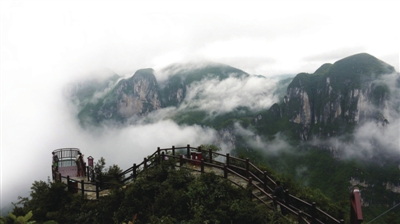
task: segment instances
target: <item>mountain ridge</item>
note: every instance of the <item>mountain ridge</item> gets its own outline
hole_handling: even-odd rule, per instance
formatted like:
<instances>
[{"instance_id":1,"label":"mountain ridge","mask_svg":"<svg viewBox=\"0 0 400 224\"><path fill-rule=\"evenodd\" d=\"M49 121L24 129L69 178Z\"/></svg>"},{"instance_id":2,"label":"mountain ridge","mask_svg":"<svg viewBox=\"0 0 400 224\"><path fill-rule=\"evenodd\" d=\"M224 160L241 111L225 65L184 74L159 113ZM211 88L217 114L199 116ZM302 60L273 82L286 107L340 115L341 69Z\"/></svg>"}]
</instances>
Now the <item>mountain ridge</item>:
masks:
<instances>
[{"instance_id":1,"label":"mountain ridge","mask_svg":"<svg viewBox=\"0 0 400 224\"><path fill-rule=\"evenodd\" d=\"M273 82L266 78L250 75L242 70L219 64L193 66L175 65L164 71L169 77L158 83L153 69L139 70L128 79L119 79L119 84L109 84L107 90L102 85L97 92L107 92L97 100L83 100L77 107L82 108L78 116L82 125L98 125L109 122L116 122L121 125L135 125L133 118L142 119L151 114L162 119L171 119L179 125L195 125L213 128L216 132L215 141L207 144L219 144L227 146L233 155L251 158L256 163L266 164L281 172L290 174L296 180L307 186L318 188L333 198L335 194L346 195L349 188L357 185L363 192L363 206L385 206L400 200L400 196L391 190L400 185L398 178L400 159L392 145L385 143L386 137L395 136L396 129L400 116L400 76L393 67L369 54L361 53L344 58L332 63L324 63L312 73L298 73L295 77ZM275 93L275 98L264 107L252 108L242 102L254 101L256 105ZM226 111L218 112L209 109L202 104L222 108L230 101L238 103ZM277 87L268 92L265 88L269 82ZM249 88L236 90L238 85L250 84ZM130 112L137 109L137 114L122 113L121 108ZM141 110L133 107L135 99ZM256 96L251 90L260 88ZM385 81L386 77L392 77L391 83ZM254 85L264 81L265 86ZM165 113L156 114L165 108ZM242 96L246 101L237 100ZM112 116L103 116L109 112ZM309 174L301 170L310 170ZM385 198L379 198L377 192ZM327 179L327 172L331 178ZM226 92L232 95L222 94Z\"/></svg>"}]
</instances>

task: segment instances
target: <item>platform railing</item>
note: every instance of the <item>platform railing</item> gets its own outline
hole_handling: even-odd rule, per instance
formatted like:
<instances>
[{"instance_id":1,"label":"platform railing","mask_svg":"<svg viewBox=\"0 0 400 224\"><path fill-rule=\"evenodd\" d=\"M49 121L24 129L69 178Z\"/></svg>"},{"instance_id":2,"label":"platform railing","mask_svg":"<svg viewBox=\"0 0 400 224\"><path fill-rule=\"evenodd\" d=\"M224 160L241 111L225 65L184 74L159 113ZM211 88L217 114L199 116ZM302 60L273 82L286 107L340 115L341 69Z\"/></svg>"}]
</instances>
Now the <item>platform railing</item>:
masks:
<instances>
[{"instance_id":1,"label":"platform railing","mask_svg":"<svg viewBox=\"0 0 400 224\"><path fill-rule=\"evenodd\" d=\"M228 176L233 175L247 182L247 186L257 190L275 205L272 206L256 194L252 195L269 208L274 210L279 205L281 210L297 218L298 223L344 223L344 219L336 219L318 207L315 202L307 202L291 194L286 189L286 203L282 203L273 197L273 192L276 186L276 182L270 177L266 171L263 171L250 162L248 158L245 159L232 156L228 153L224 154L213 151L211 149L205 150L199 147L195 148L188 145L185 147L180 147L162 148L158 147L156 151L149 156L144 158L142 162L138 164L134 163L133 166L114 176L118 180L121 185L134 181L141 174L161 163L166 160L173 160L176 167L187 169L198 172L205 173L205 167L211 167L223 171L223 177L229 180L238 187L244 187L228 178ZM80 180L80 187L68 186L68 189L73 189L76 193L80 190L82 196L87 192L96 192L96 198L99 199L99 192L108 189L103 186L111 180L101 175L91 171L90 174L91 183L86 183ZM85 189L85 184L95 184L95 191L89 191ZM67 184L73 179L67 177L61 177L61 174L59 178L67 178ZM185 164L192 164L186 167ZM218 157L218 160L214 159Z\"/></svg>"}]
</instances>

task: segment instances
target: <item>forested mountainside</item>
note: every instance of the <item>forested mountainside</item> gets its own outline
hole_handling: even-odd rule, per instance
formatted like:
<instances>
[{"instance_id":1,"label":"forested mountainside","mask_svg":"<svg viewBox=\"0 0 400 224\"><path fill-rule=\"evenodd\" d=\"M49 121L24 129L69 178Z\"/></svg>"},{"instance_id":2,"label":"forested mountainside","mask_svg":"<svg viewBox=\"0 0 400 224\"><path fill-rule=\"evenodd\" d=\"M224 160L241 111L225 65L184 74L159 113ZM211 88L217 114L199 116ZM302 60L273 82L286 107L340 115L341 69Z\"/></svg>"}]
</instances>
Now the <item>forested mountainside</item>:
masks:
<instances>
[{"instance_id":1,"label":"forested mountainside","mask_svg":"<svg viewBox=\"0 0 400 224\"><path fill-rule=\"evenodd\" d=\"M229 146L232 154L250 158L256 163L265 164L299 182L303 185L321 189L324 193L339 200L347 200L349 189L355 186L361 188L363 204L371 217L388 207L400 202L400 151L398 142L400 117L400 82L399 73L390 65L366 53L361 53L338 60L332 64L327 63L316 69L314 73L300 73L290 78L275 80L258 75L253 75L231 66L215 63L193 64L176 64L159 71L148 68L139 70L127 78L114 74L108 79L80 83L70 87L70 98L78 110L77 116L83 128L90 127L105 127L110 124L123 126L134 125L138 122L150 123L162 119L170 119L180 125L199 125L215 129L218 135L212 144ZM259 87L254 83L265 83L265 87ZM165 79L156 80L161 73Z\"/></svg>"}]
</instances>

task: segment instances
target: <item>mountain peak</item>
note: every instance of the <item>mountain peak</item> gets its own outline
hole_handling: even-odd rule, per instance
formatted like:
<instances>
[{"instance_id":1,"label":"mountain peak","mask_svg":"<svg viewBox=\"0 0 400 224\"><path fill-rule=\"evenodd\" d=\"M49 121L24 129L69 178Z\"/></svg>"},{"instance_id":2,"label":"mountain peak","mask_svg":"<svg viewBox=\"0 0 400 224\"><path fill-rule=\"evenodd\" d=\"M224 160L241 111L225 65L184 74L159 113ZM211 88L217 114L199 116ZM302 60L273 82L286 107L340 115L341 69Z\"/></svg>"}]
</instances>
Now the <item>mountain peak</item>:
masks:
<instances>
[{"instance_id":1,"label":"mountain peak","mask_svg":"<svg viewBox=\"0 0 400 224\"><path fill-rule=\"evenodd\" d=\"M356 74L366 76L371 76L375 77L384 74L389 74L395 72L394 67L384 62L369 54L365 53L360 53L342 59L335 62L332 67L331 73L344 74Z\"/></svg>"}]
</instances>

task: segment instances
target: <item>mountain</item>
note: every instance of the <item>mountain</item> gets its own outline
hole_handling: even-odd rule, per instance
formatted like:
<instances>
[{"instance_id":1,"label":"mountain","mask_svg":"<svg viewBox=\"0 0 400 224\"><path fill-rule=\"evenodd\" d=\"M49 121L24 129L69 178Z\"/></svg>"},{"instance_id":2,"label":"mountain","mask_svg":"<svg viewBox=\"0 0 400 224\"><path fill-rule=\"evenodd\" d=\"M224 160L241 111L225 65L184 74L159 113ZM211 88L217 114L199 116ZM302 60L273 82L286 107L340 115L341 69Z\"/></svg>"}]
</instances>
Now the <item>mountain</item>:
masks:
<instances>
[{"instance_id":1,"label":"mountain","mask_svg":"<svg viewBox=\"0 0 400 224\"><path fill-rule=\"evenodd\" d=\"M163 107L174 106L179 106L182 102L186 96L187 90L191 84L207 79L215 79L220 81L232 77L237 78L250 76L243 71L233 67L227 65L215 63L209 63L205 64L175 64L167 67L161 71L170 75L165 82L160 83L161 88Z\"/></svg>"},{"instance_id":2,"label":"mountain","mask_svg":"<svg viewBox=\"0 0 400 224\"><path fill-rule=\"evenodd\" d=\"M298 74L288 86L286 95L283 103L273 105L270 110L275 119L285 119L297 125L296 130L296 134L300 139L305 140L312 138L330 137L336 135L341 135L354 128L355 125L364 121L373 119L385 125L389 122L387 117L384 116L385 110L388 110L388 101L390 97L390 91L388 87L385 83L379 82L376 80L386 74L393 74L395 71L393 67L366 53L362 53L344 58L332 64L325 64L316 70L313 74L303 73Z\"/></svg>"},{"instance_id":3,"label":"mountain","mask_svg":"<svg viewBox=\"0 0 400 224\"><path fill-rule=\"evenodd\" d=\"M94 103L87 103L79 113L78 116L82 122L88 122L97 124L105 120L110 120L110 119L121 122L124 122L128 119L134 116L142 117L146 115L150 112L161 108L161 102L158 95L160 95L153 69L142 69L135 72L133 76L128 79L121 79L105 96ZM99 86L100 90L103 86Z\"/></svg>"},{"instance_id":4,"label":"mountain","mask_svg":"<svg viewBox=\"0 0 400 224\"><path fill-rule=\"evenodd\" d=\"M105 82L93 84L80 85L74 89L76 94L71 96L71 98L81 100L76 103L80 109L78 116L82 125L94 125L99 124L105 121L115 121L123 123L132 118L144 117L150 113L159 109L171 106L178 107L186 97L187 91L190 85L206 80L211 80L215 79L220 81L232 77L236 78L247 77L250 75L240 70L227 65L214 63L209 63L205 64L177 64L169 66L160 72L169 74L166 81L158 83L154 74L154 70L149 68L136 71L129 79L116 79L117 76L113 76ZM99 99L93 100L95 93L102 93L103 97ZM103 83L115 82L111 88ZM82 94L87 92L91 94ZM90 79L89 83L93 82Z\"/></svg>"},{"instance_id":5,"label":"mountain","mask_svg":"<svg viewBox=\"0 0 400 224\"><path fill-rule=\"evenodd\" d=\"M293 179L305 187L317 188L330 197L340 200L347 200L349 189L355 186L361 189L364 208L372 218L382 213L384 209L400 202L400 157L398 151L398 143L400 116L400 76L392 66L366 53L359 53L334 62L321 65L314 73L300 73L295 76L279 80L249 74L239 69L227 65L215 63L191 64L174 64L160 71L149 69L138 70L129 78L125 79L117 75L112 78L90 84L80 84L74 86L71 97L79 112L77 116L83 126L106 124L135 125L135 118L151 122L156 115L162 119L171 119L179 125L198 125L211 128L217 131L214 142L206 143L228 146L231 154L245 158L250 158L253 163L266 165L283 174L282 180ZM155 76L160 72L166 78L158 82Z\"/></svg>"}]
</instances>

